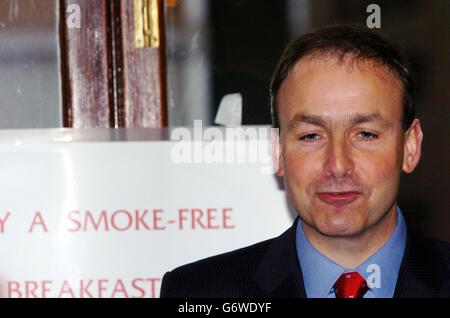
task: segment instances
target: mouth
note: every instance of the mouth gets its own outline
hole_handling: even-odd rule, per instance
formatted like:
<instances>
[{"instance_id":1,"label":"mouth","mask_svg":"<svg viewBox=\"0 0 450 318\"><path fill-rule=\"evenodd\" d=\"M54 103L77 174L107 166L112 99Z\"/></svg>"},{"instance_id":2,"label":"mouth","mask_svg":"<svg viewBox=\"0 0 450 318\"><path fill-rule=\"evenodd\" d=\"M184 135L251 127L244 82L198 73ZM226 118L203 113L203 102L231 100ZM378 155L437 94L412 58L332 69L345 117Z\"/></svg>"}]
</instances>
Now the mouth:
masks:
<instances>
[{"instance_id":1,"label":"mouth","mask_svg":"<svg viewBox=\"0 0 450 318\"><path fill-rule=\"evenodd\" d=\"M322 192L318 193L318 195L319 199L328 204L331 205L338 207L346 205L351 203L358 199L358 198L361 194L360 192L354 191L343 191L341 192Z\"/></svg>"}]
</instances>

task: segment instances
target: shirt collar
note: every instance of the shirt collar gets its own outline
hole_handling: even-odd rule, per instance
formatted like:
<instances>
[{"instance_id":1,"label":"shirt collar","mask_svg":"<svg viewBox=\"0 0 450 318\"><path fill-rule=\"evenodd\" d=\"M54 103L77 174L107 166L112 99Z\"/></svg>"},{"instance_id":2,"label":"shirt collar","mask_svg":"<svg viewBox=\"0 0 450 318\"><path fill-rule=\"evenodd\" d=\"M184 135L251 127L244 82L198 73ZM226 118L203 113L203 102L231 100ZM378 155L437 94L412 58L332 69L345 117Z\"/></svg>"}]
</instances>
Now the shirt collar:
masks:
<instances>
[{"instance_id":1,"label":"shirt collar","mask_svg":"<svg viewBox=\"0 0 450 318\"><path fill-rule=\"evenodd\" d=\"M367 294L368 297L385 298L393 297L399 270L403 256L406 244L406 225L401 211L397 206L397 223L394 231L390 238L381 248L355 269L346 269L322 254L309 242L304 233L301 220L298 221L296 232L296 242L297 252L304 281L305 289L308 297L313 298L317 298L328 297L332 290L334 284L341 274L345 272L358 271L366 280L371 287ZM375 285L372 283L380 283Z\"/></svg>"}]
</instances>

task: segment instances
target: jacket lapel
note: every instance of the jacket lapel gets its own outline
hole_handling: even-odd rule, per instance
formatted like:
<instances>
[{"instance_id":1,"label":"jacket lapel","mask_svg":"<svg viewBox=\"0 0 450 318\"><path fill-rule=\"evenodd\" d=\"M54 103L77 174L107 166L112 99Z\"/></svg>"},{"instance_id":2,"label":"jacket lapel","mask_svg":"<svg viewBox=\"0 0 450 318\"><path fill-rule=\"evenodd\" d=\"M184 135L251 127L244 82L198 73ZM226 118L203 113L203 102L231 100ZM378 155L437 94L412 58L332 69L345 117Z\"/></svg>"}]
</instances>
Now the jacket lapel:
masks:
<instances>
[{"instance_id":1,"label":"jacket lapel","mask_svg":"<svg viewBox=\"0 0 450 318\"><path fill-rule=\"evenodd\" d=\"M444 286L449 286L450 282L450 273L436 246L432 241L422 237L420 234L414 232L408 226L408 233L407 244L398 277L396 289L394 294L394 298L419 298L442 297L446 296L440 293Z\"/></svg>"},{"instance_id":2,"label":"jacket lapel","mask_svg":"<svg viewBox=\"0 0 450 318\"><path fill-rule=\"evenodd\" d=\"M435 245L429 240L416 233L408 226L407 243L397 281L394 298L417 298L440 297L449 297L446 290L450 284L450 271ZM263 257L259 263L253 278L265 295L275 298L306 298L306 292L297 253L295 239L298 217L292 227L270 243Z\"/></svg>"},{"instance_id":3,"label":"jacket lapel","mask_svg":"<svg viewBox=\"0 0 450 318\"><path fill-rule=\"evenodd\" d=\"M295 240L296 228L298 221L297 217L292 227L285 232L280 236L272 241L258 265L257 269L254 276L255 281L261 289L268 297L279 298L306 298L306 293L298 259Z\"/></svg>"}]
</instances>

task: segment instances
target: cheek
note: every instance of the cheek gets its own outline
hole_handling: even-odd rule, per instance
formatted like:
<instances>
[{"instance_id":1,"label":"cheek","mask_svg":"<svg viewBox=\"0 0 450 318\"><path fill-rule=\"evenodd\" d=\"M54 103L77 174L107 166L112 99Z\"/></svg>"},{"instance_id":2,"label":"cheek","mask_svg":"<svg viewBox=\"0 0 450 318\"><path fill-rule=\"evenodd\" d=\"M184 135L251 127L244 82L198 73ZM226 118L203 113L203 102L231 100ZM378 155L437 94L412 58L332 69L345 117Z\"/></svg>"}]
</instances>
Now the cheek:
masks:
<instances>
[{"instance_id":1,"label":"cheek","mask_svg":"<svg viewBox=\"0 0 450 318\"><path fill-rule=\"evenodd\" d=\"M361 157L357 165L361 173L360 177L364 180L371 186L373 190L381 189L384 185L388 187L396 183L399 178L401 169L401 155L396 151L386 151Z\"/></svg>"},{"instance_id":2,"label":"cheek","mask_svg":"<svg viewBox=\"0 0 450 318\"><path fill-rule=\"evenodd\" d=\"M285 179L290 187L294 187L298 189L304 189L320 174L321 170L320 159L319 161L317 155L301 153L299 153L292 151L283 154L283 166Z\"/></svg>"}]
</instances>

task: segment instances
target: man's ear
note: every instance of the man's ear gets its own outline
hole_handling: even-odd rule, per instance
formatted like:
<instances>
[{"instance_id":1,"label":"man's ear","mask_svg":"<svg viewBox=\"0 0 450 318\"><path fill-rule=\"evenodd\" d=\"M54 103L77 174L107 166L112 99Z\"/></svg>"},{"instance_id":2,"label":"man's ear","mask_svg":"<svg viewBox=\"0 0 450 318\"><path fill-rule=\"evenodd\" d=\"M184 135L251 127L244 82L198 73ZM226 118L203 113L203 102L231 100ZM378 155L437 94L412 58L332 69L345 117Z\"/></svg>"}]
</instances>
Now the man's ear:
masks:
<instances>
[{"instance_id":1,"label":"man's ear","mask_svg":"<svg viewBox=\"0 0 450 318\"><path fill-rule=\"evenodd\" d=\"M420 123L419 119L415 119L408 130L405 135L404 148L403 164L402 169L404 172L409 173L413 172L419 162L421 155L421 147L423 138L423 134Z\"/></svg>"},{"instance_id":2,"label":"man's ear","mask_svg":"<svg viewBox=\"0 0 450 318\"><path fill-rule=\"evenodd\" d=\"M283 176L282 161L281 149L280 136L280 129L278 128L272 128L271 138L272 146L272 156L273 168L276 173L276 175L280 177Z\"/></svg>"}]
</instances>

